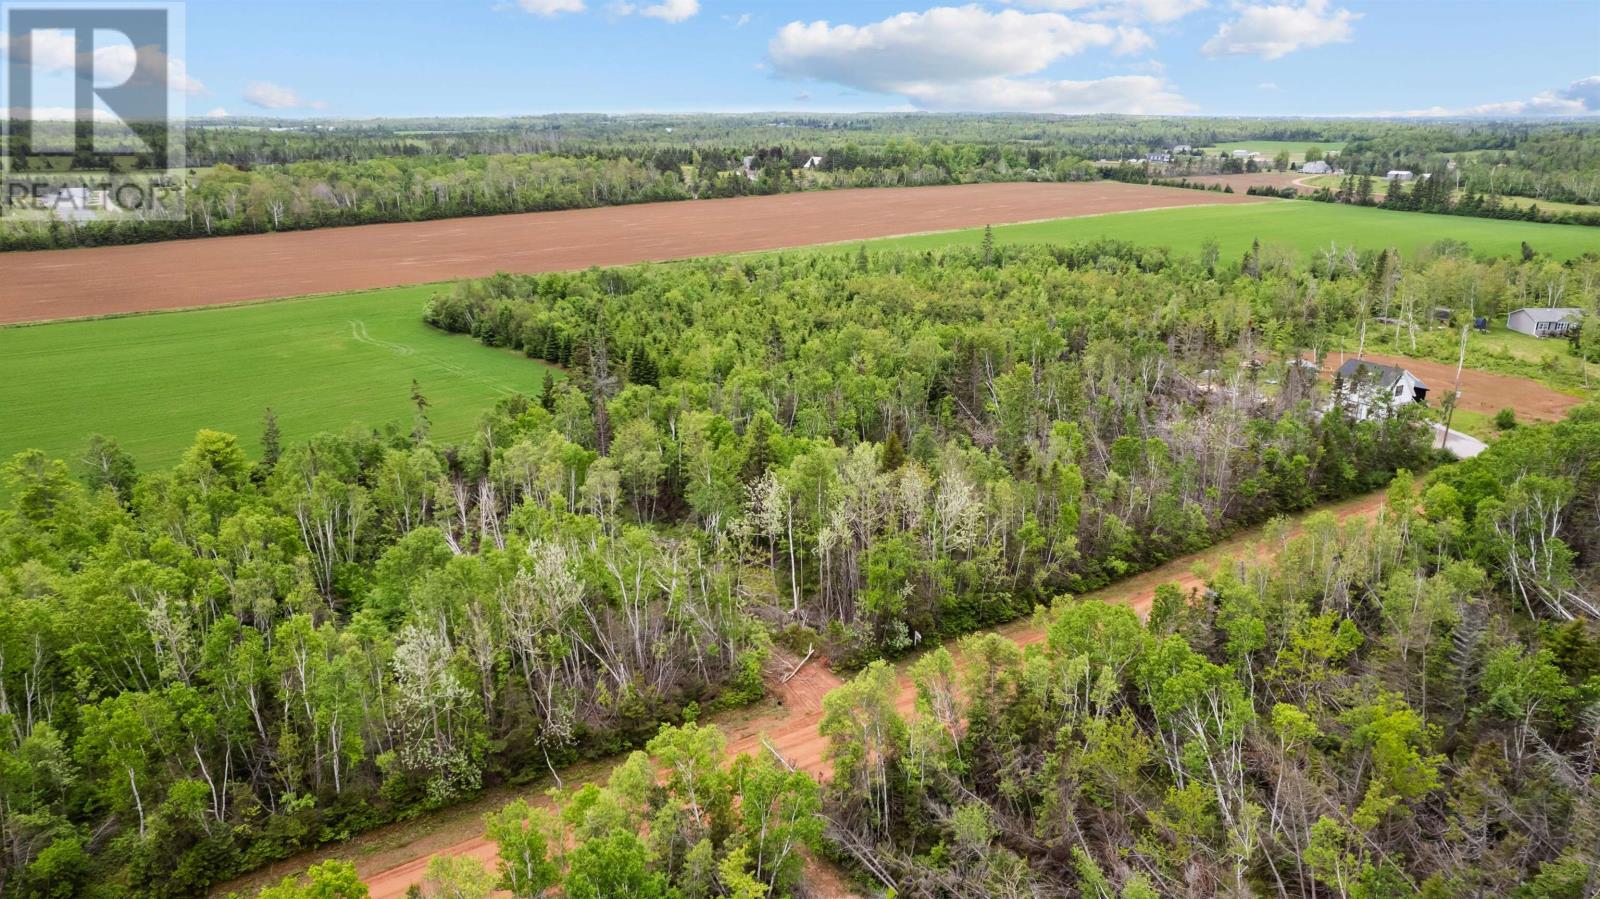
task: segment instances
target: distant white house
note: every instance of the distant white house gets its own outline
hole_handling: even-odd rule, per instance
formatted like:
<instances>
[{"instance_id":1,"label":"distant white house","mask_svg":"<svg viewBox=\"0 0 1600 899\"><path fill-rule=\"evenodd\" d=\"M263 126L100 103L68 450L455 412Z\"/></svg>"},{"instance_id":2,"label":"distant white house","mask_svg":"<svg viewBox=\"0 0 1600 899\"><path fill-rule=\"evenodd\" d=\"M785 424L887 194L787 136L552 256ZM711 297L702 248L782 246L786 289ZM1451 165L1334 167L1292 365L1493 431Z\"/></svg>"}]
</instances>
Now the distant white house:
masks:
<instances>
[{"instance_id":1,"label":"distant white house","mask_svg":"<svg viewBox=\"0 0 1600 899\"><path fill-rule=\"evenodd\" d=\"M1180 144L1171 148L1171 153L1175 155L1184 154L1190 154L1192 151L1192 145Z\"/></svg>"},{"instance_id":2,"label":"distant white house","mask_svg":"<svg viewBox=\"0 0 1600 899\"><path fill-rule=\"evenodd\" d=\"M100 218L102 213L112 213L120 211L107 190L82 187L66 187L59 190L43 194L38 199L34 208L48 211L56 218L66 221L83 222L94 221Z\"/></svg>"},{"instance_id":3,"label":"distant white house","mask_svg":"<svg viewBox=\"0 0 1600 899\"><path fill-rule=\"evenodd\" d=\"M1146 155L1146 161L1153 163L1170 163L1172 160L1172 154L1164 152L1152 152Z\"/></svg>"},{"instance_id":4,"label":"distant white house","mask_svg":"<svg viewBox=\"0 0 1600 899\"><path fill-rule=\"evenodd\" d=\"M1301 171L1304 174L1328 174L1332 172L1332 166L1324 160L1317 160L1315 161L1307 162L1302 166Z\"/></svg>"},{"instance_id":5,"label":"distant white house","mask_svg":"<svg viewBox=\"0 0 1600 899\"><path fill-rule=\"evenodd\" d=\"M1414 172L1407 170L1390 170L1386 176L1386 180L1397 180L1403 182L1407 182L1413 180L1414 176Z\"/></svg>"},{"instance_id":6,"label":"distant white house","mask_svg":"<svg viewBox=\"0 0 1600 899\"><path fill-rule=\"evenodd\" d=\"M823 156L810 156L802 166L803 169L818 169L822 167L823 163Z\"/></svg>"},{"instance_id":7,"label":"distant white house","mask_svg":"<svg viewBox=\"0 0 1600 899\"><path fill-rule=\"evenodd\" d=\"M1507 327L1511 330L1537 337L1563 337L1578 326L1583 313L1582 309L1575 307L1541 307L1537 308L1524 308L1513 311L1508 315Z\"/></svg>"},{"instance_id":8,"label":"distant white house","mask_svg":"<svg viewBox=\"0 0 1600 899\"><path fill-rule=\"evenodd\" d=\"M1232 151L1231 156L1236 159L1246 159L1257 158L1261 155L1257 152L1246 149L1237 149Z\"/></svg>"},{"instance_id":9,"label":"distant white house","mask_svg":"<svg viewBox=\"0 0 1600 899\"><path fill-rule=\"evenodd\" d=\"M1387 411L1411 402L1425 403L1428 386L1406 369L1359 359L1346 360L1336 373L1343 387L1335 398L1335 403L1349 411L1357 421L1383 416Z\"/></svg>"}]
</instances>

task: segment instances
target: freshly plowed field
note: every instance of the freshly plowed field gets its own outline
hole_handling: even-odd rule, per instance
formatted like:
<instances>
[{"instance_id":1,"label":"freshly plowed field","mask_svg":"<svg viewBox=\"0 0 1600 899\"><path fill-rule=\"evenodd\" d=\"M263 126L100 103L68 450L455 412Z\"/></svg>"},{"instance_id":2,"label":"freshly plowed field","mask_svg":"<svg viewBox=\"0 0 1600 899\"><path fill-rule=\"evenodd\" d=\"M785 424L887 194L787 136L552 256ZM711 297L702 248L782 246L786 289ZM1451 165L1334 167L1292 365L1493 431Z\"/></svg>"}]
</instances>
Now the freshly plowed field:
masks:
<instances>
[{"instance_id":1,"label":"freshly plowed field","mask_svg":"<svg viewBox=\"0 0 1600 899\"><path fill-rule=\"evenodd\" d=\"M999 224L1168 207L1259 202L1258 198L1105 181L1085 183L1012 183L913 188L839 190L338 228L113 247L0 254L0 324L182 308L431 282L500 272L543 272L742 252Z\"/></svg>"}]
</instances>

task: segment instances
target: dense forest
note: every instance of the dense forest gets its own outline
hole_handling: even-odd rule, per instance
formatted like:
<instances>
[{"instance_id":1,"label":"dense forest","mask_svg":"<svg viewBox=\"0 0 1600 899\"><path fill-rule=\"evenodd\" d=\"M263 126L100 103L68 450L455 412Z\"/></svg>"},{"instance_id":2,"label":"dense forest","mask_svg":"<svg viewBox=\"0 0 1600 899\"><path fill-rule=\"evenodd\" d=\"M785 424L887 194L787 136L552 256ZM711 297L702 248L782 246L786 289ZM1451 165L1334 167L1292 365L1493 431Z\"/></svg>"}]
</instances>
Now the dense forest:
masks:
<instances>
[{"instance_id":1,"label":"dense forest","mask_svg":"<svg viewBox=\"0 0 1600 899\"><path fill-rule=\"evenodd\" d=\"M414 390L412 421L282 445L269 411L261 458L247 458L232 436L204 431L172 470L139 472L110 436L91 439L78 459L24 453L6 462L0 515L0 888L8 896L194 896L216 881L320 843L649 740L661 723L696 719L761 696L765 660L779 647L818 646L842 669L1028 613L1210 543L1235 528L1384 485L1436 461L1417 405L1365 421L1322 411L1324 388L1286 358L1370 314L1401 315L1451 283L1475 285L1473 303L1499 303L1560 282L1593 303L1592 263L1476 261L1451 251L1403 263L1392 254L1329 253L1305 267L1260 247L1239 260L1188 258L1123 245L980 247L934 253L810 252L541 276L495 276L442 291L426 309L427 320L561 364L538 397L505 399L466 442L444 445L429 436L429 400ZM1540 445L1547 463L1565 466L1530 481L1508 523L1523 616L1588 616L1594 465L1587 451ZM938 800L884 780L881 801L864 814L848 795L829 795L838 825L870 839L897 881L900 860L933 851L938 823L913 803ZM721 896L742 872L783 893L793 874L745 825L717 827L705 849L689 824L673 851ZM963 768L922 786L1030 806L1035 783ZM1151 816L1235 816L1206 834L1221 848L1254 794L1210 808L1172 771L1180 792ZM612 796L605 817L564 817L573 833L609 838L640 822L638 793ZM1394 566L1422 553L1469 552L1495 579L1480 530L1382 550ZM1479 498L1512 486L1493 469L1455 485L1467 521L1503 521ZM997 727L1041 751L1056 737L1055 723L991 706ZM740 790L767 789L774 809L808 800L761 762L746 767ZM1225 864L1254 879L1259 858L1280 853L1207 855L1191 867L1203 885ZM560 864L569 876L580 851L646 865L639 836L575 850ZM1529 863L1556 858L1565 818L1524 855ZM1280 701L1265 667L1240 701ZM1017 842L1011 877L1026 878L1038 844ZM1309 707L1312 723L1331 732L1343 709ZM866 783L871 770L844 767L836 784ZM1021 806L993 806L1009 834ZM1089 859L1108 865L1110 843L1088 843ZM1181 742L1156 718L1148 738ZM1149 878L1172 876L1154 860L1136 869Z\"/></svg>"},{"instance_id":2,"label":"dense forest","mask_svg":"<svg viewBox=\"0 0 1600 899\"><path fill-rule=\"evenodd\" d=\"M1025 652L996 634L961 643L962 667L941 647L915 663L916 718L895 713L893 671L878 662L827 699L822 731L832 737L833 775L825 801L829 840L874 881L903 895L1129 897L1247 895L1294 897L1500 896L1581 899L1600 889L1600 631L1600 410L1590 404L1563 424L1519 430L1476 459L1438 469L1415 493L1410 477L1395 480L1384 516L1373 526L1318 516L1268 565L1241 564L1210 574L1204 594L1160 593L1146 627L1126 608L1061 599L1040 614L1047 640Z\"/></svg>"},{"instance_id":3,"label":"dense forest","mask_svg":"<svg viewBox=\"0 0 1600 899\"><path fill-rule=\"evenodd\" d=\"M1219 119L1168 117L882 114L881 115L565 116L507 119L449 119L285 122L268 119L195 120L187 130L188 189L184 217L170 221L124 217L91 221L13 222L0 229L0 251L85 246L362 224L833 188L931 185L999 181L1067 181L1126 176L1122 168L1153 174L1142 161L1149 152L1249 139L1347 144L1337 162L1349 172L1382 175L1393 167L1446 174L1478 199L1449 211L1485 215L1484 202L1503 206L1500 217L1526 217L1495 198L1508 194L1587 205L1596 200L1595 126L1578 123L1527 124ZM1214 153L1179 155L1159 169L1167 177L1255 170L1257 165Z\"/></svg>"},{"instance_id":4,"label":"dense forest","mask_svg":"<svg viewBox=\"0 0 1600 899\"><path fill-rule=\"evenodd\" d=\"M486 897L497 887L516 897L746 897L835 894L802 853L830 858L857 876L861 895L1134 898L1219 896L1588 899L1600 886L1600 517L1600 408L1590 403L1562 424L1520 428L1475 459L1437 469L1423 481L1397 476L1375 523L1313 515L1299 534L1268 533L1279 552L1271 563L1238 561L1207 573L1203 592L1161 587L1147 623L1125 607L1059 597L1034 613L1043 641L1024 648L993 632L929 650L907 667L915 711L902 715L896 669L877 661L823 701L831 779L824 788L766 754L729 760L716 727L667 728L597 784L563 792L549 805L518 800L487 816L487 834L499 847L492 872L474 857L435 856L414 896ZM261 899L366 896L348 863L328 862L260 893Z\"/></svg>"}]
</instances>

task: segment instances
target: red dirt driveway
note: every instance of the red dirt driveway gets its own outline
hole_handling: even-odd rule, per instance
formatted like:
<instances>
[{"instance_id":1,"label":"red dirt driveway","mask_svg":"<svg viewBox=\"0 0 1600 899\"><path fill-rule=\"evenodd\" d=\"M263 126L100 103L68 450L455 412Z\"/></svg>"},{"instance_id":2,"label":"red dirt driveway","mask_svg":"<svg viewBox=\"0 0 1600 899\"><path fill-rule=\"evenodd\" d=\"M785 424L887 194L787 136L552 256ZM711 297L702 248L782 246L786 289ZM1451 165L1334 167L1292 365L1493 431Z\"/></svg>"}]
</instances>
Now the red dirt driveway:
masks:
<instances>
[{"instance_id":1,"label":"red dirt driveway","mask_svg":"<svg viewBox=\"0 0 1600 899\"><path fill-rule=\"evenodd\" d=\"M1082 183L1009 183L930 187L839 190L337 228L110 247L0 254L0 324L160 310L422 283L508 271L529 273L687 258L1075 216L1188 205L1257 202L1253 197L1105 181Z\"/></svg>"},{"instance_id":2,"label":"red dirt driveway","mask_svg":"<svg viewBox=\"0 0 1600 899\"><path fill-rule=\"evenodd\" d=\"M1583 403L1583 398L1559 392L1530 379L1465 368L1461 372L1459 409L1491 415L1505 408L1513 408L1521 420L1558 421L1564 419L1568 411ZM1362 358L1381 364L1404 367L1423 380L1429 388L1428 398L1430 405L1438 406L1455 384L1457 366L1424 359L1367 352ZM1332 351L1324 361L1323 377L1329 380L1344 361L1356 357Z\"/></svg>"}]
</instances>

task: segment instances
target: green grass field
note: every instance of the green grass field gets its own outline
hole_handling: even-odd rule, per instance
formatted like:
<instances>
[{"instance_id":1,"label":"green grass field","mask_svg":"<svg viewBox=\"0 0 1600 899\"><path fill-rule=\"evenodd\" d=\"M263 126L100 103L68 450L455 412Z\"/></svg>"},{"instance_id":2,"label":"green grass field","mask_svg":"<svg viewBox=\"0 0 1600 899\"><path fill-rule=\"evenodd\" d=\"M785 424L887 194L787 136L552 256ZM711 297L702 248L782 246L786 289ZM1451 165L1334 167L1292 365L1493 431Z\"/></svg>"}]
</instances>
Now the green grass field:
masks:
<instances>
[{"instance_id":1,"label":"green grass field","mask_svg":"<svg viewBox=\"0 0 1600 899\"><path fill-rule=\"evenodd\" d=\"M546 367L517 353L485 348L471 338L437 331L422 322L422 307L437 287L412 287L248 305L0 329L0 460L26 448L38 448L57 458L75 460L92 432L115 437L144 467L173 464L201 427L236 433L252 454L257 452L264 408L273 406L287 441L356 424L411 426L410 385L414 377L430 403L434 434L448 438L465 437L496 398L518 392L537 397Z\"/></svg>"},{"instance_id":2,"label":"green grass field","mask_svg":"<svg viewBox=\"0 0 1600 899\"><path fill-rule=\"evenodd\" d=\"M75 458L93 432L114 437L145 466L171 465L201 427L237 433L252 452L257 451L264 407L273 406L288 440L356 424L411 426L409 388L414 377L431 403L434 432L446 438L462 438L494 399L514 393L538 394L545 367L516 353L488 349L467 337L440 333L421 322L422 306L437 286L421 286L162 314L0 328L0 460L28 447L65 459ZM1524 239L1541 252L1565 258L1600 247L1600 229L1417 214L1297 201L1248 205L1178 208L995 227L997 242L1067 242L1107 237L1197 251L1209 235L1218 238L1224 258L1237 258L1255 238L1308 251L1336 242L1368 248L1395 246L1408 254L1447 236L1488 254L1515 253ZM877 240L873 245L919 250L980 243L982 229Z\"/></svg>"},{"instance_id":3,"label":"green grass field","mask_svg":"<svg viewBox=\"0 0 1600 899\"><path fill-rule=\"evenodd\" d=\"M1531 198L1509 195L1501 195L1501 201L1504 205L1524 208L1536 205L1543 211L1553 213L1600 214L1600 206L1535 200ZM1304 182L1314 187L1327 187L1335 191L1340 189L1346 176L1331 175L1309 176ZM1382 199L1387 191L1388 181L1380 176L1366 176L1370 183L1374 198ZM1465 191L1454 190L1451 197L1459 200Z\"/></svg>"},{"instance_id":4,"label":"green grass field","mask_svg":"<svg viewBox=\"0 0 1600 899\"><path fill-rule=\"evenodd\" d=\"M1408 255L1445 238L1463 241L1479 254L1500 255L1519 252L1523 240L1541 253L1564 259L1600 249L1600 229L1571 225L1557 225L1404 212L1294 200L1245 205L1203 206L1113 214L993 227L996 242L1065 242L1109 238L1169 247L1181 252L1197 252L1209 236L1218 240L1224 258L1242 254L1257 237L1265 244L1287 245L1305 252L1326 248L1331 242L1366 249L1396 248ZM982 228L962 231L884 239L873 245L923 250L952 245L977 245L982 239Z\"/></svg>"},{"instance_id":5,"label":"green grass field","mask_svg":"<svg viewBox=\"0 0 1600 899\"><path fill-rule=\"evenodd\" d=\"M1230 153L1234 150L1250 150L1261 154L1271 160L1280 151L1288 150L1291 161L1297 164L1303 162L1305 150L1312 146L1317 146L1326 153L1341 151L1346 143L1341 141L1296 141L1251 140L1218 143L1212 146L1197 148L1213 155L1222 152Z\"/></svg>"}]
</instances>

